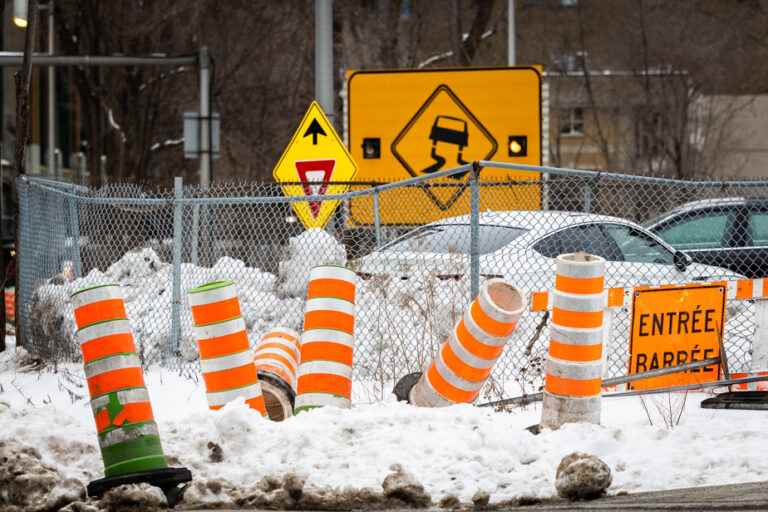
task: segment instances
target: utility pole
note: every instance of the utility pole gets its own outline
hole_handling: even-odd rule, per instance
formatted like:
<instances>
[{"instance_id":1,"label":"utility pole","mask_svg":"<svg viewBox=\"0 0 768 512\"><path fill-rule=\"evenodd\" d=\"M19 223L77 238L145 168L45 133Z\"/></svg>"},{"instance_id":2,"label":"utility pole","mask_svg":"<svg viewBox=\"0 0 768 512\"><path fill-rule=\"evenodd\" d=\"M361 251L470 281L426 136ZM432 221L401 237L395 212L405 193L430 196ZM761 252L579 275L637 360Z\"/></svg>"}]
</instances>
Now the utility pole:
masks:
<instances>
[{"instance_id":1,"label":"utility pole","mask_svg":"<svg viewBox=\"0 0 768 512\"><path fill-rule=\"evenodd\" d=\"M508 66L512 67L516 65L516 52L515 39L516 35L515 26L515 0L508 0Z\"/></svg>"},{"instance_id":2,"label":"utility pole","mask_svg":"<svg viewBox=\"0 0 768 512\"><path fill-rule=\"evenodd\" d=\"M333 40L333 0L315 0L315 96L332 125L336 126L336 117L334 103Z\"/></svg>"},{"instance_id":3,"label":"utility pole","mask_svg":"<svg viewBox=\"0 0 768 512\"><path fill-rule=\"evenodd\" d=\"M48 86L47 95L48 123L47 136L48 146L47 163L48 175L53 178L58 178L60 171L57 166L56 153L56 91L55 86L56 82L55 75L56 70L54 66L48 66ZM55 54L54 11L54 7L53 0L49 0L47 7L48 13L47 19L48 25L48 53L53 56Z\"/></svg>"}]
</instances>

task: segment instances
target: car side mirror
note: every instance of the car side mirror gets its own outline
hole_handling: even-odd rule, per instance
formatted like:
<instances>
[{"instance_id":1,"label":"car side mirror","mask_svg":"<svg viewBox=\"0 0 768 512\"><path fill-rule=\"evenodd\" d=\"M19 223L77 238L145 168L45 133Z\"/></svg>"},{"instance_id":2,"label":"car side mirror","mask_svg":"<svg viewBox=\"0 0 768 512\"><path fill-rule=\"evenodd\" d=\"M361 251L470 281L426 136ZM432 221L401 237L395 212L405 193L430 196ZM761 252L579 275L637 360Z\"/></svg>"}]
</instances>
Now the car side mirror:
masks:
<instances>
[{"instance_id":1,"label":"car side mirror","mask_svg":"<svg viewBox=\"0 0 768 512\"><path fill-rule=\"evenodd\" d=\"M692 261L692 258L683 252L676 249L673 256L673 261L676 268L680 271L685 271Z\"/></svg>"}]
</instances>

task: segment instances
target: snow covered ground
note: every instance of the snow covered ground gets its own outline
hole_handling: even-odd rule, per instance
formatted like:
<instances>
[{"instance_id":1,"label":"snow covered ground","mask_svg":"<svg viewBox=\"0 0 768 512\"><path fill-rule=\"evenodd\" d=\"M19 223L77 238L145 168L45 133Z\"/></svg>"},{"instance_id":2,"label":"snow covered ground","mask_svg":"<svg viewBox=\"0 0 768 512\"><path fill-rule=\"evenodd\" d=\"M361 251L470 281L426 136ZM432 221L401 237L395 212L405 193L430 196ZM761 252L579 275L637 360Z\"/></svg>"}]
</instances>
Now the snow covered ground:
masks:
<instances>
[{"instance_id":1,"label":"snow covered ground","mask_svg":"<svg viewBox=\"0 0 768 512\"><path fill-rule=\"evenodd\" d=\"M186 498L193 503L234 503L234 495L268 477L281 478L290 473L306 477L306 488L373 488L381 492L382 482L396 463L414 475L436 503L451 494L466 504L479 489L491 494L491 503L519 497L554 497L555 469L563 456L577 450L601 457L614 472L610 493L667 489L691 486L768 480L768 433L763 412L707 410L698 407L705 394L647 397L603 400L603 425L571 425L535 436L524 429L541 418L538 405L505 413L467 405L438 409L421 409L392 401L364 403L366 393L356 388L356 403L351 410L328 408L304 413L279 424L261 418L242 403L232 403L217 413L207 410L202 384L161 368L151 368L145 373L166 454L174 464L189 467L199 485L190 489ZM38 448L44 463L58 469L62 476L85 482L104 476L81 366L70 364L40 371L30 368L27 360L14 360L8 351L0 355L0 442L13 440ZM213 444L221 448L222 462L211 462ZM220 494L212 497L200 489L218 489ZM679 424L670 426L668 418L679 416Z\"/></svg>"}]
</instances>

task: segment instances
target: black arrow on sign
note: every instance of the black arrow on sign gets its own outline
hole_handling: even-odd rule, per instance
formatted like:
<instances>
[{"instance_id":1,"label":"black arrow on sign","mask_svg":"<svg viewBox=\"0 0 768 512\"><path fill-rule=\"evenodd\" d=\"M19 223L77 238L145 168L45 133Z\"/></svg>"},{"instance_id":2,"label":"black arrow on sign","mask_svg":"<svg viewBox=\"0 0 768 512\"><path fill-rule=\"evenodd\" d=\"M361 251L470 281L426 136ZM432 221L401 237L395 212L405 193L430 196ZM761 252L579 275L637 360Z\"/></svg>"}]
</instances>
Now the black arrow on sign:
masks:
<instances>
[{"instance_id":1,"label":"black arrow on sign","mask_svg":"<svg viewBox=\"0 0 768 512\"><path fill-rule=\"evenodd\" d=\"M327 135L316 119L313 119L310 125L304 133L303 137L307 137L308 135L312 135L312 141L313 145L317 145L318 135L326 136Z\"/></svg>"}]
</instances>

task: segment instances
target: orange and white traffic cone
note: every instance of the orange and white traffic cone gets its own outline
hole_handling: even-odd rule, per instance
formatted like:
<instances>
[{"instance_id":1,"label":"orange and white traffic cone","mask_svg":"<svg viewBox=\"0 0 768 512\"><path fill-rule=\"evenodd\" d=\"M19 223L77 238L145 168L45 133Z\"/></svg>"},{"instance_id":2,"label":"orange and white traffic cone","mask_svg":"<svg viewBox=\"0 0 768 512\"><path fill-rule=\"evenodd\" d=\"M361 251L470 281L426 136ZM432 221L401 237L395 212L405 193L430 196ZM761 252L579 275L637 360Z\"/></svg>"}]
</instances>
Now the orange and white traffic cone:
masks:
<instances>
[{"instance_id":1,"label":"orange and white traffic cone","mask_svg":"<svg viewBox=\"0 0 768 512\"><path fill-rule=\"evenodd\" d=\"M352 373L355 315L355 297L357 277L353 271L337 266L319 266L310 271L304 319L304 328L301 338L301 352L294 412L330 405L343 408L351 408Z\"/></svg>"},{"instance_id":2,"label":"orange and white traffic cone","mask_svg":"<svg viewBox=\"0 0 768 512\"><path fill-rule=\"evenodd\" d=\"M255 362L268 415L273 421L280 421L292 415L295 398L297 374L300 358L299 334L294 330L282 327L275 327L265 333L255 347Z\"/></svg>"},{"instance_id":3,"label":"orange and white traffic cone","mask_svg":"<svg viewBox=\"0 0 768 512\"><path fill-rule=\"evenodd\" d=\"M606 306L606 295L604 283L605 262L603 258L585 253L561 254L556 261L555 288L553 292L549 350L546 366L541 426L546 428L557 429L565 423L576 422L600 423L601 401L603 334L604 310Z\"/></svg>"},{"instance_id":4,"label":"orange and white traffic cone","mask_svg":"<svg viewBox=\"0 0 768 512\"><path fill-rule=\"evenodd\" d=\"M149 396L145 385L141 363L136 351L133 333L128 319L120 285L109 284L82 289L72 295L77 334L83 357L83 362L105 470L105 478L91 482L88 486L88 495L98 496L110 488L127 483L147 482L162 488L172 502L176 500L176 484L191 480L191 473L185 468L168 468L162 447Z\"/></svg>"},{"instance_id":5,"label":"orange and white traffic cone","mask_svg":"<svg viewBox=\"0 0 768 512\"><path fill-rule=\"evenodd\" d=\"M436 407L473 402L491 373L507 342L513 333L524 308L523 295L515 288L502 279L491 279L484 283L477 297L457 323L447 341L441 344L438 353L425 373L421 375L411 389L397 390L412 404L424 407Z\"/></svg>"},{"instance_id":6,"label":"orange and white traffic cone","mask_svg":"<svg viewBox=\"0 0 768 512\"><path fill-rule=\"evenodd\" d=\"M235 285L232 281L215 281L190 290L188 295L200 357L200 364L206 388L209 407L213 410L219 409L229 402L239 397L243 397L248 405L262 414L266 416L266 408L248 340L246 326L241 313Z\"/></svg>"}]
</instances>

